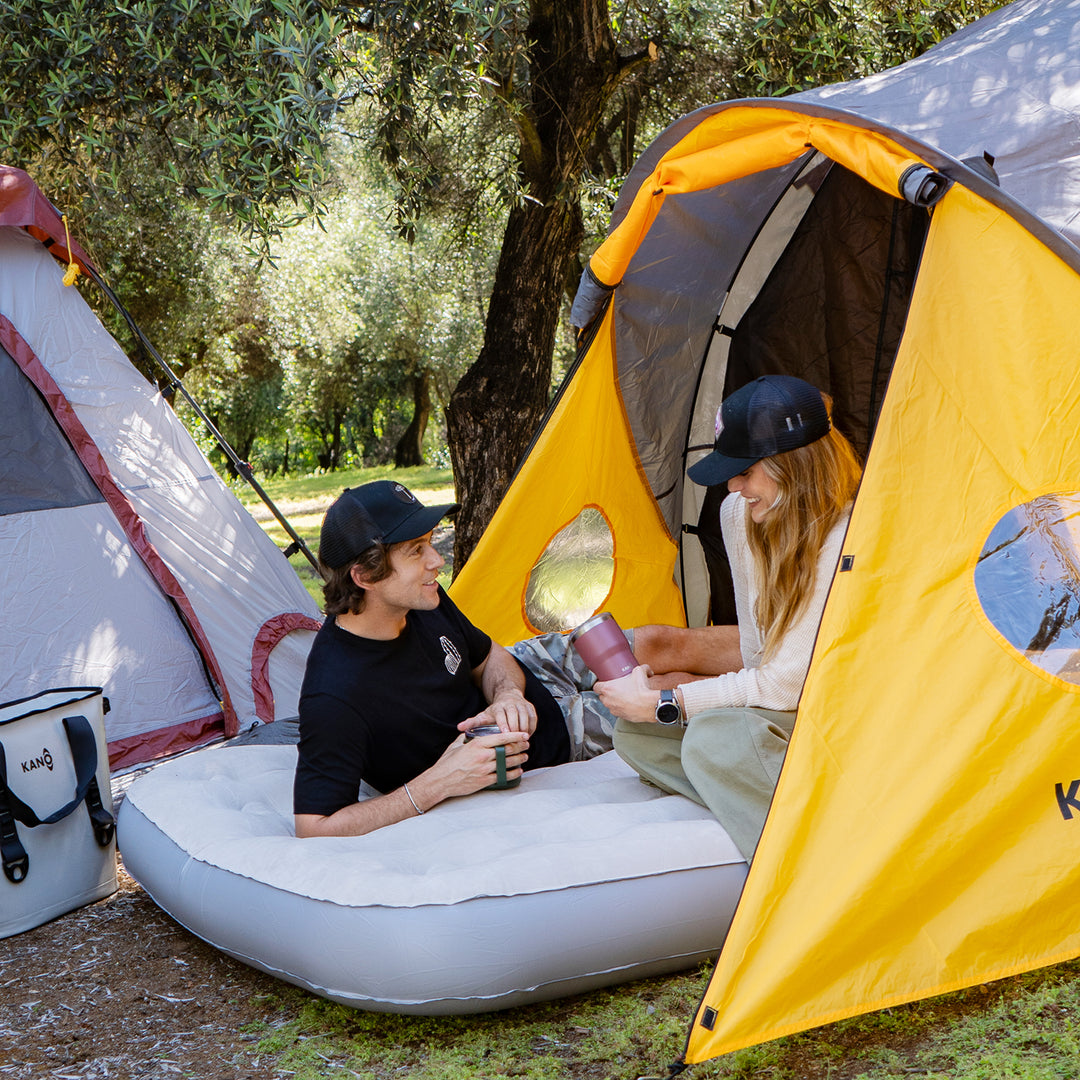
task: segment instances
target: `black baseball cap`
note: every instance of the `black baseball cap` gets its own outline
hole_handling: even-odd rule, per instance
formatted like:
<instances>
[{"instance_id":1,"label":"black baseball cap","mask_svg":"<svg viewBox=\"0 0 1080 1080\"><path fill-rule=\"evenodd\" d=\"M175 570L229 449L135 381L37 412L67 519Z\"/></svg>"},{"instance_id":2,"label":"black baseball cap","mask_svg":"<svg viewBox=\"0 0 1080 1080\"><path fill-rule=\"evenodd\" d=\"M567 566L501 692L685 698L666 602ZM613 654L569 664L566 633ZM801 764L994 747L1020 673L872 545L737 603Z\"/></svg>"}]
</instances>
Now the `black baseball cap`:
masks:
<instances>
[{"instance_id":1,"label":"black baseball cap","mask_svg":"<svg viewBox=\"0 0 1080 1080\"><path fill-rule=\"evenodd\" d=\"M319 560L330 569L340 569L377 543L389 544L417 538L431 531L443 518L456 512L461 504L425 506L402 484L388 480L377 480L357 488L346 488L325 514L320 537Z\"/></svg>"},{"instance_id":2,"label":"black baseball cap","mask_svg":"<svg viewBox=\"0 0 1080 1080\"><path fill-rule=\"evenodd\" d=\"M687 469L689 479L704 486L716 486L726 482L762 459L807 445L826 435L832 429L827 407L820 391L810 383L794 376L768 375L760 377L738 389L722 402L716 418L716 435L713 452Z\"/></svg>"}]
</instances>

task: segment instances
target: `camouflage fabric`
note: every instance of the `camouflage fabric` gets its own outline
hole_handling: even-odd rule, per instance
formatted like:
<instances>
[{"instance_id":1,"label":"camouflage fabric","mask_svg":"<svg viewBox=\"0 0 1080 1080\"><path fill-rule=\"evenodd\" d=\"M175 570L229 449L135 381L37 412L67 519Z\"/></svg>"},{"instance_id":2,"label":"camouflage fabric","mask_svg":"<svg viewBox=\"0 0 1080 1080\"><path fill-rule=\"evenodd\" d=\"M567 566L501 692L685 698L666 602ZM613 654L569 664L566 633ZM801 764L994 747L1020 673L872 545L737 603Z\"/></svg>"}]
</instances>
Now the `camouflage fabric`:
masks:
<instances>
[{"instance_id":1,"label":"camouflage fabric","mask_svg":"<svg viewBox=\"0 0 1080 1080\"><path fill-rule=\"evenodd\" d=\"M532 671L546 687L562 709L570 737L572 760L588 759L612 749L615 718L603 705L592 688L596 678L569 642L569 636L558 632L551 632L515 643L508 650ZM623 630L629 644L633 649L633 630Z\"/></svg>"}]
</instances>

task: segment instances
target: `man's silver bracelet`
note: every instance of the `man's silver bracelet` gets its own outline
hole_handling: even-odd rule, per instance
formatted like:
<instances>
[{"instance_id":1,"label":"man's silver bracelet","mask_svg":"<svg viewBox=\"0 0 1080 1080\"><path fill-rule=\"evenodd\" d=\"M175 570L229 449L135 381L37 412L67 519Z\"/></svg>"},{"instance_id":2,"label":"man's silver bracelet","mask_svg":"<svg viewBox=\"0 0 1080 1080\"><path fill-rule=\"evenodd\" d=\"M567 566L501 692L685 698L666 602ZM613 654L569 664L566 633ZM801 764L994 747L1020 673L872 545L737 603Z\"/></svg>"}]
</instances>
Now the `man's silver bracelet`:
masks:
<instances>
[{"instance_id":1,"label":"man's silver bracelet","mask_svg":"<svg viewBox=\"0 0 1080 1080\"><path fill-rule=\"evenodd\" d=\"M420 809L408 788L406 784L403 783L403 788L417 815L422 816L425 812Z\"/></svg>"}]
</instances>

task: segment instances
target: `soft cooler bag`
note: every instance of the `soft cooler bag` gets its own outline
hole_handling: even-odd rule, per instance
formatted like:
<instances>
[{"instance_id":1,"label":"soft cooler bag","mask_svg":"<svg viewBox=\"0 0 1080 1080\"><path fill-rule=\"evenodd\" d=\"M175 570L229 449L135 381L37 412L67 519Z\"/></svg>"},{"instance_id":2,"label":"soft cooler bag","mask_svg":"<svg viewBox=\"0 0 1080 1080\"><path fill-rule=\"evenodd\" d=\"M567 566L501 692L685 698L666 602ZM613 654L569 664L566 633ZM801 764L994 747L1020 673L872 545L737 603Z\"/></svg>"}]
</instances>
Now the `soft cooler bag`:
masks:
<instances>
[{"instance_id":1,"label":"soft cooler bag","mask_svg":"<svg viewBox=\"0 0 1080 1080\"><path fill-rule=\"evenodd\" d=\"M109 770L104 728L105 701L99 688L78 687L47 691L29 698L0 705L0 852L3 874L0 878L0 939L30 929L68 911L110 895L118 888Z\"/></svg>"}]
</instances>

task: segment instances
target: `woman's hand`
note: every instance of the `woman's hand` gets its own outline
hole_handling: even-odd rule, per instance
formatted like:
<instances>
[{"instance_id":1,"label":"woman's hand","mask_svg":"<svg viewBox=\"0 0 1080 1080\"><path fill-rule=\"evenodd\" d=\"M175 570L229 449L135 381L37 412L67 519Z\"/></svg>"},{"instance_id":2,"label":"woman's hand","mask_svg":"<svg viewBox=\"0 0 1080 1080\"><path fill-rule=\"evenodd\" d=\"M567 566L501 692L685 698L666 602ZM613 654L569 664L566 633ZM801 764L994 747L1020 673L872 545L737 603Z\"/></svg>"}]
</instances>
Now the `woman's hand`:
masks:
<instances>
[{"instance_id":1,"label":"woman's hand","mask_svg":"<svg viewBox=\"0 0 1080 1080\"><path fill-rule=\"evenodd\" d=\"M596 682L593 688L597 693L605 707L617 716L632 722L655 722L655 711L659 694L650 684L651 669L646 665L638 665L631 673L616 680Z\"/></svg>"}]
</instances>

